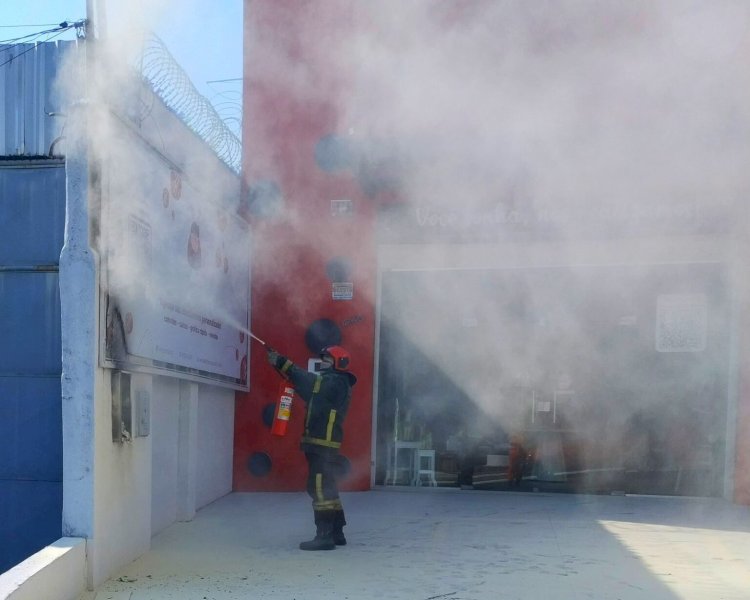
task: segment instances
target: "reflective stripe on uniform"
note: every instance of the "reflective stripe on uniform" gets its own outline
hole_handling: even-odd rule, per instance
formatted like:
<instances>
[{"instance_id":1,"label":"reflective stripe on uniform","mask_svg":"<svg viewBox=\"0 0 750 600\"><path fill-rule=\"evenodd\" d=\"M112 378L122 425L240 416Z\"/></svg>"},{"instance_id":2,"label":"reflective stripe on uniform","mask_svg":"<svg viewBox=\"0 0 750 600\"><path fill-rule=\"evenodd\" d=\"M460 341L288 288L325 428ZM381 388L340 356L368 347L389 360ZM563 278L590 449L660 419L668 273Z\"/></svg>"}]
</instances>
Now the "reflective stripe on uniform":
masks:
<instances>
[{"instance_id":1,"label":"reflective stripe on uniform","mask_svg":"<svg viewBox=\"0 0 750 600\"><path fill-rule=\"evenodd\" d=\"M324 496L322 482L322 477L323 477L321 473L317 473L315 476L315 488L316 504L321 504L325 502L325 498Z\"/></svg>"},{"instance_id":2,"label":"reflective stripe on uniform","mask_svg":"<svg viewBox=\"0 0 750 600\"><path fill-rule=\"evenodd\" d=\"M340 448L341 444L340 442L335 442L330 440L326 440L318 438L314 438L309 436L304 436L300 442L314 445L323 446L333 448Z\"/></svg>"},{"instance_id":3,"label":"reflective stripe on uniform","mask_svg":"<svg viewBox=\"0 0 750 600\"><path fill-rule=\"evenodd\" d=\"M318 511L333 510L343 510L342 504L340 500L336 499L337 500L332 500L314 501L313 506L314 510Z\"/></svg>"},{"instance_id":4,"label":"reflective stripe on uniform","mask_svg":"<svg viewBox=\"0 0 750 600\"><path fill-rule=\"evenodd\" d=\"M313 411L312 409L315 396L319 391L322 383L322 376L318 375L316 378L313 388L311 397L308 404L307 408L305 424L305 429L307 433L309 425L309 421Z\"/></svg>"},{"instance_id":5,"label":"reflective stripe on uniform","mask_svg":"<svg viewBox=\"0 0 750 600\"><path fill-rule=\"evenodd\" d=\"M336 418L336 410L332 409L329 413L329 417L328 422L326 433L326 440L331 442L333 428Z\"/></svg>"}]
</instances>

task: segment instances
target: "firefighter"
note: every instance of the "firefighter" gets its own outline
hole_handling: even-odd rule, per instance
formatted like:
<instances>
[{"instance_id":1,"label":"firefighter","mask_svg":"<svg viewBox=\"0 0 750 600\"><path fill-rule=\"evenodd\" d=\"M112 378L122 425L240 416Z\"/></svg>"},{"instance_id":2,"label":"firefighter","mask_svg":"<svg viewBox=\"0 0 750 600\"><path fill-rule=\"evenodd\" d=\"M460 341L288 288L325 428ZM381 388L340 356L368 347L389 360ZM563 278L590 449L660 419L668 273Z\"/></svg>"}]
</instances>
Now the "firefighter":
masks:
<instances>
[{"instance_id":1,"label":"firefighter","mask_svg":"<svg viewBox=\"0 0 750 600\"><path fill-rule=\"evenodd\" d=\"M300 550L332 550L337 545L346 545L343 527L346 523L336 480L339 470L339 450L343 437L343 424L351 398L352 388L357 378L349 371L350 357L347 351L339 346L331 346L321 350L320 357L322 362L319 373L313 373L301 368L271 348L267 353L269 362L279 373L293 384L295 391L306 404L305 427L301 443L308 465L307 493L311 496L317 535L311 540L300 543Z\"/></svg>"}]
</instances>

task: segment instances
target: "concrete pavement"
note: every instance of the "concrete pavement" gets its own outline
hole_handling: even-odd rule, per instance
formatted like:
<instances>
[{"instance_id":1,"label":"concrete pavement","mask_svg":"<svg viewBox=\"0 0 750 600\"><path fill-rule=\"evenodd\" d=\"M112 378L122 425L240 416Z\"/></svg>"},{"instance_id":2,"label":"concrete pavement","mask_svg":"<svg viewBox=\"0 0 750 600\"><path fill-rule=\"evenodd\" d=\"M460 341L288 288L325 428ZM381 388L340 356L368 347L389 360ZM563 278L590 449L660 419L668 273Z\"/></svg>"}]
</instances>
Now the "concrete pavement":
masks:
<instances>
[{"instance_id":1,"label":"concrete pavement","mask_svg":"<svg viewBox=\"0 0 750 600\"><path fill-rule=\"evenodd\" d=\"M511 599L600 600L750 600L750 508L736 506L720 499L496 492L452 489L389 488L342 495L349 523L345 530L350 544L327 552L304 552L297 549L298 542L313 535L310 501L304 493L232 493L201 510L192 522L175 524L153 538L151 550L82 600L216 600L241 599L328 600L334 599L483 600Z\"/></svg>"}]
</instances>

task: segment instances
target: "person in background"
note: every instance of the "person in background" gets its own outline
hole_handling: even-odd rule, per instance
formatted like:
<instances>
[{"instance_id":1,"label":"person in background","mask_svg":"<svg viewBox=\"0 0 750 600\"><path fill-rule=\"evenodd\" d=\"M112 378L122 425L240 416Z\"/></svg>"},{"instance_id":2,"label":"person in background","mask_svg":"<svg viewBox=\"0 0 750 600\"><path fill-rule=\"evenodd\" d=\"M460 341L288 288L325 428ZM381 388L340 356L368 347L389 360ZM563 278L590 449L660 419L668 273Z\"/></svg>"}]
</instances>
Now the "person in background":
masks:
<instances>
[{"instance_id":1,"label":"person in background","mask_svg":"<svg viewBox=\"0 0 750 600\"><path fill-rule=\"evenodd\" d=\"M358 379L349 371L350 357L347 351L339 346L331 346L321 350L320 357L322 361L319 372L313 373L301 368L284 356L269 347L267 353L268 361L281 375L292 383L296 392L306 404L305 427L301 443L308 465L307 491L312 499L316 532L314 539L299 544L301 550L332 550L337 545L346 545L343 527L346 523L343 507L339 496L337 478L339 471L339 450L344 436L343 425L351 399L352 388Z\"/></svg>"},{"instance_id":2,"label":"person in background","mask_svg":"<svg viewBox=\"0 0 750 600\"><path fill-rule=\"evenodd\" d=\"M521 484L526 466L527 452L524 446L524 439L522 434L515 434L511 436L509 447L508 481L511 486L518 486Z\"/></svg>"}]
</instances>

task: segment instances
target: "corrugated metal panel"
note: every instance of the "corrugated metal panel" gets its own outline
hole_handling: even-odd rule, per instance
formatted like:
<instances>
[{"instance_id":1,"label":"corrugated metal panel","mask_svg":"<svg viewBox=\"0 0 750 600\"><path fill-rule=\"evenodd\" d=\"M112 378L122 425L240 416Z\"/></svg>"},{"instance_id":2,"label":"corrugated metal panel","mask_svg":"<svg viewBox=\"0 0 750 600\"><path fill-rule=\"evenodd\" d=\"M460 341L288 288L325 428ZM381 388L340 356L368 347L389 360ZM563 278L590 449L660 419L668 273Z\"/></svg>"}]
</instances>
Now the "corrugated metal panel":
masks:
<instances>
[{"instance_id":1,"label":"corrugated metal panel","mask_svg":"<svg viewBox=\"0 0 750 600\"><path fill-rule=\"evenodd\" d=\"M0 109L3 115L0 119L0 156L47 156L53 141L60 136L64 125L64 117L52 116L47 113L64 113L65 109L54 85L63 53L80 49L77 41L62 41L32 44L0 45L0 63L4 63L0 68Z\"/></svg>"},{"instance_id":2,"label":"corrugated metal panel","mask_svg":"<svg viewBox=\"0 0 750 600\"><path fill-rule=\"evenodd\" d=\"M61 372L60 302L57 272L28 272L0 271L0 304L3 314L0 318L0 377L17 376L59 377Z\"/></svg>"},{"instance_id":3,"label":"corrugated metal panel","mask_svg":"<svg viewBox=\"0 0 750 600\"><path fill-rule=\"evenodd\" d=\"M0 376L0 439L2 439L3 449L0 454L0 480L27 481L37 480L52 482L61 480L62 459L61 430L62 425L60 392L61 384L59 375L55 378L23 377L8 377Z\"/></svg>"},{"instance_id":4,"label":"corrugated metal panel","mask_svg":"<svg viewBox=\"0 0 750 600\"><path fill-rule=\"evenodd\" d=\"M0 574L61 537L62 483L37 480L0 480L0 534L2 541L0 545Z\"/></svg>"},{"instance_id":5,"label":"corrugated metal panel","mask_svg":"<svg viewBox=\"0 0 750 600\"><path fill-rule=\"evenodd\" d=\"M17 166L4 165L0 162L0 225L2 232L0 239L0 268L28 265L57 265L62 246L65 212L65 169L62 160L50 160L43 163L36 161Z\"/></svg>"},{"instance_id":6,"label":"corrugated metal panel","mask_svg":"<svg viewBox=\"0 0 750 600\"><path fill-rule=\"evenodd\" d=\"M59 256L63 241L65 202L65 170L62 160L0 161L0 441L0 573L61 536L62 486L62 430L60 302L58 276Z\"/></svg>"}]
</instances>

